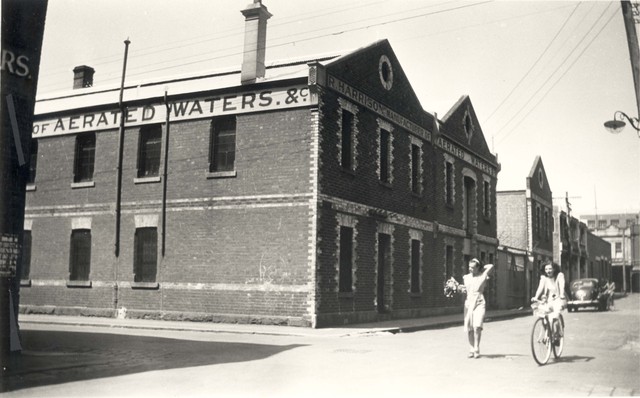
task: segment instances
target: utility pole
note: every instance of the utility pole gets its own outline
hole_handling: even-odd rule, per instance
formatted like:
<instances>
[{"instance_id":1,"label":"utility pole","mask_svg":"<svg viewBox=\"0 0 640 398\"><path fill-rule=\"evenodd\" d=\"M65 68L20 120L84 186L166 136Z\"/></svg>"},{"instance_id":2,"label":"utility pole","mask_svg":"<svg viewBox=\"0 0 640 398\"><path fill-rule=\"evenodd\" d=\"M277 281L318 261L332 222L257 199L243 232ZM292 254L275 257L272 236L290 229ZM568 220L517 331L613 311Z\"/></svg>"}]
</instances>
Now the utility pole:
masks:
<instances>
[{"instance_id":1,"label":"utility pole","mask_svg":"<svg viewBox=\"0 0 640 398\"><path fill-rule=\"evenodd\" d=\"M19 294L24 227L24 212L26 197L26 187L29 171L33 118L45 19L47 7L47 0L24 1L20 0L2 0L0 14L1 22L0 109L0 342L0 364L0 378L9 366L5 359L12 353L21 351L17 318L19 307Z\"/></svg>"},{"instance_id":2,"label":"utility pole","mask_svg":"<svg viewBox=\"0 0 640 398\"><path fill-rule=\"evenodd\" d=\"M567 220L568 242L568 248L569 248L568 252L569 272L570 280L575 279L573 275L573 270L572 257L573 259L572 250L572 238L573 238L572 234L571 221L571 205L569 199L568 192L565 193L565 198L567 213Z\"/></svg>"},{"instance_id":3,"label":"utility pole","mask_svg":"<svg viewBox=\"0 0 640 398\"><path fill-rule=\"evenodd\" d=\"M622 229L622 264L623 286L623 291L626 295L627 289L626 266L627 261L626 248L625 239L626 241L626 227Z\"/></svg>"},{"instance_id":4,"label":"utility pole","mask_svg":"<svg viewBox=\"0 0 640 398\"><path fill-rule=\"evenodd\" d=\"M114 253L116 257L114 263L114 295L113 300L114 310L118 310L119 291L118 282L118 274L120 247L121 211L123 160L125 124L125 107L123 101L123 97L129 46L131 42L128 37L124 42L125 46L121 82L119 94L119 100L118 104L120 115L118 138L117 171L116 203L115 216L116 216Z\"/></svg>"},{"instance_id":5,"label":"utility pole","mask_svg":"<svg viewBox=\"0 0 640 398\"><path fill-rule=\"evenodd\" d=\"M630 60L634 82L637 110L637 116L640 117L640 52L638 42L638 38L635 25L634 16L634 7L629 0L622 0L621 5L627 38L630 56ZM635 8L636 17L638 17L638 13L637 2Z\"/></svg>"}]
</instances>

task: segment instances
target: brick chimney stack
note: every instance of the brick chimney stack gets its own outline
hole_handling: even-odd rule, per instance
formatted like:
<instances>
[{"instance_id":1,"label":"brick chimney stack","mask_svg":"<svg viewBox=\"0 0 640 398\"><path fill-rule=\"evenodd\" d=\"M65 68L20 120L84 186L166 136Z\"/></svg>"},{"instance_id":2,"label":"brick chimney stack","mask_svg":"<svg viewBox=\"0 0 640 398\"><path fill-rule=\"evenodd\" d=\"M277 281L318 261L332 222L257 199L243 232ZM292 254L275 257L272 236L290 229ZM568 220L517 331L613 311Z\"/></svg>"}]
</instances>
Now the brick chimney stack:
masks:
<instances>
[{"instance_id":1,"label":"brick chimney stack","mask_svg":"<svg viewBox=\"0 0 640 398\"><path fill-rule=\"evenodd\" d=\"M265 66L266 34L267 20L273 15L268 12L267 7L262 4L260 0L254 0L253 3L248 5L247 8L241 11L245 18L245 27L244 50L243 60L241 72L241 84L247 84L254 83L259 78L263 78L265 74Z\"/></svg>"},{"instance_id":2,"label":"brick chimney stack","mask_svg":"<svg viewBox=\"0 0 640 398\"><path fill-rule=\"evenodd\" d=\"M93 78L95 70L91 66L82 65L74 68L73 70L74 74L73 89L77 89L81 88L92 87L93 85Z\"/></svg>"}]
</instances>

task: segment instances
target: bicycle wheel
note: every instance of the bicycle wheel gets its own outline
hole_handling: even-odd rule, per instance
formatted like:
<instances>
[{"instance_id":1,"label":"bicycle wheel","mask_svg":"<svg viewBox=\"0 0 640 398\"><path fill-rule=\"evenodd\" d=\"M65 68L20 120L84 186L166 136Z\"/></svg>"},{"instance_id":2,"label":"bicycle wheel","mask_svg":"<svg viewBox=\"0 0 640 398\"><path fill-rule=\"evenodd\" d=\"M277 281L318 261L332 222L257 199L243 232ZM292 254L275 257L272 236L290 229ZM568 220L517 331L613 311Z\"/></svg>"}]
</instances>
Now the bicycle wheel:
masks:
<instances>
[{"instance_id":1,"label":"bicycle wheel","mask_svg":"<svg viewBox=\"0 0 640 398\"><path fill-rule=\"evenodd\" d=\"M531 335L531 348L534 360L540 365L543 365L547 363L551 355L552 348L551 347L550 332L549 328L542 318L538 318L534 323Z\"/></svg>"},{"instance_id":2,"label":"bicycle wheel","mask_svg":"<svg viewBox=\"0 0 640 398\"><path fill-rule=\"evenodd\" d=\"M562 354L564 343L564 322L563 318L561 314L558 314L559 318L555 321L558 325L558 336L554 342L553 347L553 353L555 358L559 358Z\"/></svg>"}]
</instances>

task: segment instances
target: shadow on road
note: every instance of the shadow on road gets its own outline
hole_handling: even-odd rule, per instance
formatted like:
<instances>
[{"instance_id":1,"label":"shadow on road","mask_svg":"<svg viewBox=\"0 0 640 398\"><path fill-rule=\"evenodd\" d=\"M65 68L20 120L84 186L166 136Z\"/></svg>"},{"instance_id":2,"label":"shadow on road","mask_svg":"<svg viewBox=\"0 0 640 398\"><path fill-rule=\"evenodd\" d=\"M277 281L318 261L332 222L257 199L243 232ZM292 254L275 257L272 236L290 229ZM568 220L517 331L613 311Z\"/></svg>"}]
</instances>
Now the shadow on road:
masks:
<instances>
[{"instance_id":1,"label":"shadow on road","mask_svg":"<svg viewBox=\"0 0 640 398\"><path fill-rule=\"evenodd\" d=\"M589 362L595 358L591 356L563 356L561 357L556 359L556 362Z\"/></svg>"},{"instance_id":2,"label":"shadow on road","mask_svg":"<svg viewBox=\"0 0 640 398\"><path fill-rule=\"evenodd\" d=\"M21 354L13 355L3 367L2 376L0 380L0 392L4 392L41 386L160 370L258 360L298 347L303 345L273 345L183 340L155 337L99 333L86 333L55 331L26 331L21 332L23 350Z\"/></svg>"},{"instance_id":3,"label":"shadow on road","mask_svg":"<svg viewBox=\"0 0 640 398\"><path fill-rule=\"evenodd\" d=\"M555 363L564 363L585 362L589 362L596 358L589 356L561 356L560 358L556 358L548 362L547 365L551 365Z\"/></svg>"},{"instance_id":4,"label":"shadow on road","mask_svg":"<svg viewBox=\"0 0 640 398\"><path fill-rule=\"evenodd\" d=\"M479 357L481 358L494 359L509 359L522 356L524 355L518 354L489 354L487 355L483 354Z\"/></svg>"}]
</instances>

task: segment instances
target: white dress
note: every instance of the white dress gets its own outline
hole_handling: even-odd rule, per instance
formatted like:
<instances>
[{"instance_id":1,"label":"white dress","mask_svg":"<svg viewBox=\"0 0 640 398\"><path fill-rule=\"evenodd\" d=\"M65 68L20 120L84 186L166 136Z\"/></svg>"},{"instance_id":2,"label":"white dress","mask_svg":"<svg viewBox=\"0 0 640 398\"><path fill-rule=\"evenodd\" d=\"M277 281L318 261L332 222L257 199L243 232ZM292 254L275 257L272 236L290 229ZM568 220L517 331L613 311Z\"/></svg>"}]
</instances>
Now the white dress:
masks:
<instances>
[{"instance_id":1,"label":"white dress","mask_svg":"<svg viewBox=\"0 0 640 398\"><path fill-rule=\"evenodd\" d=\"M482 329L486 308L483 292L486 284L488 274L484 272L475 277L471 274L467 274L463 276L464 285L468 291L464 305L464 330L467 332L476 328Z\"/></svg>"}]
</instances>

